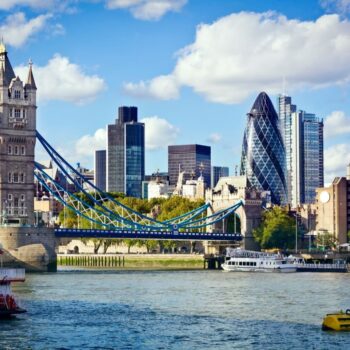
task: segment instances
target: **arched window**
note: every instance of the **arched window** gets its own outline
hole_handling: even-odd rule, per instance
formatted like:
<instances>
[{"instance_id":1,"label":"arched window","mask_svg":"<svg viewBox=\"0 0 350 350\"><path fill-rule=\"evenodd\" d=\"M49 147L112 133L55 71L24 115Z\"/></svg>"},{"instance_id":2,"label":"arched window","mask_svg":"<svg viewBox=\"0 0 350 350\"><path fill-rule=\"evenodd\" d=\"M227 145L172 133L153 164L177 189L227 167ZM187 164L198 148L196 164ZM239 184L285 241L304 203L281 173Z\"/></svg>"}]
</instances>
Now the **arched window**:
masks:
<instances>
[{"instance_id":1,"label":"arched window","mask_svg":"<svg viewBox=\"0 0 350 350\"><path fill-rule=\"evenodd\" d=\"M14 148L14 154L17 155L19 154L19 150L17 144Z\"/></svg>"},{"instance_id":2,"label":"arched window","mask_svg":"<svg viewBox=\"0 0 350 350\"><path fill-rule=\"evenodd\" d=\"M22 173L20 175L20 182L23 183L25 182L25 175L26 174Z\"/></svg>"},{"instance_id":3,"label":"arched window","mask_svg":"<svg viewBox=\"0 0 350 350\"><path fill-rule=\"evenodd\" d=\"M12 181L12 174L10 171L8 174L8 182L11 183Z\"/></svg>"},{"instance_id":4,"label":"arched window","mask_svg":"<svg viewBox=\"0 0 350 350\"><path fill-rule=\"evenodd\" d=\"M8 147L8 154L11 155L12 153L12 147L10 144Z\"/></svg>"},{"instance_id":5,"label":"arched window","mask_svg":"<svg viewBox=\"0 0 350 350\"><path fill-rule=\"evenodd\" d=\"M21 154L24 155L26 154L26 151L25 146L21 146Z\"/></svg>"},{"instance_id":6,"label":"arched window","mask_svg":"<svg viewBox=\"0 0 350 350\"><path fill-rule=\"evenodd\" d=\"M14 172L16 173L13 173L13 183L18 183L19 182L19 178L18 173Z\"/></svg>"}]
</instances>

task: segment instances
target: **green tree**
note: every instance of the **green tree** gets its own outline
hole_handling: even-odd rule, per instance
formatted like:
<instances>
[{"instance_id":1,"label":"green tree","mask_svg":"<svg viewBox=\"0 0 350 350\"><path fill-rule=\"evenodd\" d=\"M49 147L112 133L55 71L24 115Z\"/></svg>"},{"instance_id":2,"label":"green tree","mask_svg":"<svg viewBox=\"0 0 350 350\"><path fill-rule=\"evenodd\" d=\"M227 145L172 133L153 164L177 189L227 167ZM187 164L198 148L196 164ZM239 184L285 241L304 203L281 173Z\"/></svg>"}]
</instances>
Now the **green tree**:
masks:
<instances>
[{"instance_id":1,"label":"green tree","mask_svg":"<svg viewBox=\"0 0 350 350\"><path fill-rule=\"evenodd\" d=\"M264 212L261 224L257 229L253 230L253 234L255 239L263 249L277 248L282 249L293 248L295 244L295 219L289 216L287 212L280 207L276 206L271 209L271 210Z\"/></svg>"},{"instance_id":2,"label":"green tree","mask_svg":"<svg viewBox=\"0 0 350 350\"><path fill-rule=\"evenodd\" d=\"M321 233L317 233L316 244L318 247L321 246L323 250L328 249L336 248L338 241L334 234L327 232L329 231L325 231Z\"/></svg>"}]
</instances>

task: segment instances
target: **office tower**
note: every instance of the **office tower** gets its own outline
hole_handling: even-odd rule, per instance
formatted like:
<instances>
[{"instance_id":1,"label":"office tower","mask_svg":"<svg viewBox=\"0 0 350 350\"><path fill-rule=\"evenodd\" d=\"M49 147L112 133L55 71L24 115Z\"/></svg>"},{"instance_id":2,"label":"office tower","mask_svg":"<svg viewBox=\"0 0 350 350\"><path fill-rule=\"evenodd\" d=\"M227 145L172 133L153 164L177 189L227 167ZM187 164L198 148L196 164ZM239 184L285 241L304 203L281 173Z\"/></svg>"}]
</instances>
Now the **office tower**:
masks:
<instances>
[{"instance_id":1,"label":"office tower","mask_svg":"<svg viewBox=\"0 0 350 350\"><path fill-rule=\"evenodd\" d=\"M323 121L312 114L303 111L299 111L292 114L292 158L291 181L291 203L293 208L303 203L313 203L316 195L316 188L324 186L324 170L323 147Z\"/></svg>"},{"instance_id":2,"label":"office tower","mask_svg":"<svg viewBox=\"0 0 350 350\"><path fill-rule=\"evenodd\" d=\"M244 135L243 142L241 164L241 175L246 175L250 184L258 189L271 192L271 201L275 204L286 204L286 198L285 161L285 152L282 138L278 123L278 117L270 99L266 93L261 92L255 101L250 111L247 115L247 124Z\"/></svg>"},{"instance_id":3,"label":"office tower","mask_svg":"<svg viewBox=\"0 0 350 350\"><path fill-rule=\"evenodd\" d=\"M30 64L26 83L21 81L19 77L16 77L8 57L5 45L1 41L0 46L0 224L34 225L34 151L36 140L36 86L32 70L32 65Z\"/></svg>"},{"instance_id":4,"label":"office tower","mask_svg":"<svg viewBox=\"0 0 350 350\"><path fill-rule=\"evenodd\" d=\"M225 177L229 176L229 169L228 167L216 166L212 166L211 169L211 188L214 188L221 177Z\"/></svg>"},{"instance_id":5,"label":"office tower","mask_svg":"<svg viewBox=\"0 0 350 350\"><path fill-rule=\"evenodd\" d=\"M123 192L128 196L137 197L141 197L142 193L142 182L144 178L145 168L145 131L144 124L137 121L137 107L120 107L118 111L118 118L115 123L107 126L107 191L112 192Z\"/></svg>"},{"instance_id":6,"label":"office tower","mask_svg":"<svg viewBox=\"0 0 350 350\"><path fill-rule=\"evenodd\" d=\"M281 95L278 98L279 115L280 127L285 149L286 159L286 174L287 196L287 202L291 204L292 198L292 183L291 179L292 167L292 114L296 112L296 105L292 104L292 100L290 96Z\"/></svg>"},{"instance_id":7,"label":"office tower","mask_svg":"<svg viewBox=\"0 0 350 350\"><path fill-rule=\"evenodd\" d=\"M173 186L177 184L180 171L184 172L184 180L192 179L192 177L197 178L202 174L205 183L209 186L211 183L210 179L211 173L211 147L202 145L192 144L190 145L176 145L168 146L168 172L170 185Z\"/></svg>"},{"instance_id":8,"label":"office tower","mask_svg":"<svg viewBox=\"0 0 350 350\"><path fill-rule=\"evenodd\" d=\"M94 164L94 183L96 187L103 191L106 191L106 150L97 150L95 151Z\"/></svg>"}]
</instances>

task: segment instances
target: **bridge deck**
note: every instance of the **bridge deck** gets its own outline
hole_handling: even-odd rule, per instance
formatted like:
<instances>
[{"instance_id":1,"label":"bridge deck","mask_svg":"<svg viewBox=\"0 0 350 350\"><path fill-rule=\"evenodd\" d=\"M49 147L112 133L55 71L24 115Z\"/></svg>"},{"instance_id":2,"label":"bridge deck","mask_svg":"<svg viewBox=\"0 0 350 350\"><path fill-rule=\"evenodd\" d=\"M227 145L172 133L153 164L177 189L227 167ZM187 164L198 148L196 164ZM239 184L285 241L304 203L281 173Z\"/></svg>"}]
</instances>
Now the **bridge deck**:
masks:
<instances>
[{"instance_id":1,"label":"bridge deck","mask_svg":"<svg viewBox=\"0 0 350 350\"><path fill-rule=\"evenodd\" d=\"M77 229L62 228L58 229L55 229L55 235L59 238L118 238L122 239L129 238L139 239L174 240L204 240L227 241L233 241L242 240L241 234L237 233L221 233L217 232L213 233L199 232L189 232L167 231L149 231L133 230L134 231L127 230L108 230L86 229Z\"/></svg>"}]
</instances>

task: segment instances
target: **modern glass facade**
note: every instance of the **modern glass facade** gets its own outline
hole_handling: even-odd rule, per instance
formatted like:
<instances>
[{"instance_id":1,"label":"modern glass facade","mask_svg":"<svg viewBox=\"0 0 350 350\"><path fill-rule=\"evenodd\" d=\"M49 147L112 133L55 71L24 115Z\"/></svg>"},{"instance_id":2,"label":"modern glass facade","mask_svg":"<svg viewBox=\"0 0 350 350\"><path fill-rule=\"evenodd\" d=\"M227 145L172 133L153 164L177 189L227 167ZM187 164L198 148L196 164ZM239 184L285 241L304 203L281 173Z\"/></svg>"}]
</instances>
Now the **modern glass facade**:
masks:
<instances>
[{"instance_id":1,"label":"modern glass facade","mask_svg":"<svg viewBox=\"0 0 350 350\"><path fill-rule=\"evenodd\" d=\"M225 177L229 176L229 168L227 167L216 166L212 166L211 171L211 188L214 188L221 177Z\"/></svg>"},{"instance_id":2,"label":"modern glass facade","mask_svg":"<svg viewBox=\"0 0 350 350\"><path fill-rule=\"evenodd\" d=\"M97 150L96 152L95 150L94 167L94 182L95 186L96 186L103 191L106 191L106 150Z\"/></svg>"},{"instance_id":3,"label":"modern glass facade","mask_svg":"<svg viewBox=\"0 0 350 350\"><path fill-rule=\"evenodd\" d=\"M285 204L287 198L285 174L285 150L280 130L278 117L276 112L270 99L266 93L261 92L255 101L250 112L247 116L247 126L244 134L242 151L241 166L241 175L246 175L250 184L258 189L271 192L271 201L275 204Z\"/></svg>"},{"instance_id":4,"label":"modern glass facade","mask_svg":"<svg viewBox=\"0 0 350 350\"><path fill-rule=\"evenodd\" d=\"M292 104L292 100L290 96L282 95L278 97L279 117L281 133L285 148L286 160L286 174L287 196L287 202L291 204L292 198L292 182L291 178L292 170L292 114L296 112L296 105Z\"/></svg>"},{"instance_id":5,"label":"modern glass facade","mask_svg":"<svg viewBox=\"0 0 350 350\"><path fill-rule=\"evenodd\" d=\"M170 185L176 185L178 178L180 170L185 172L184 177L185 181L186 180L190 179L192 175L196 178L198 178L202 172L203 178L208 187L211 183L211 148L208 146L194 144L190 145L178 145L168 146L168 169L169 181Z\"/></svg>"},{"instance_id":6,"label":"modern glass facade","mask_svg":"<svg viewBox=\"0 0 350 350\"><path fill-rule=\"evenodd\" d=\"M107 191L114 192L123 192L128 196L141 197L142 193L142 182L144 178L145 158L144 124L137 122L137 107L120 107L118 111L118 118L115 124L107 126Z\"/></svg>"},{"instance_id":7,"label":"modern glass facade","mask_svg":"<svg viewBox=\"0 0 350 350\"><path fill-rule=\"evenodd\" d=\"M292 114L292 171L291 176L292 192L291 203L293 207L297 206L304 203L314 203L316 196L316 188L323 187L324 183L324 169L323 146L323 121L312 114L303 111L299 111Z\"/></svg>"}]
</instances>

